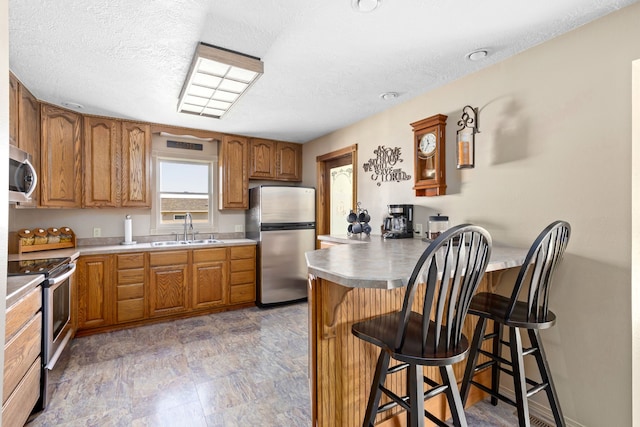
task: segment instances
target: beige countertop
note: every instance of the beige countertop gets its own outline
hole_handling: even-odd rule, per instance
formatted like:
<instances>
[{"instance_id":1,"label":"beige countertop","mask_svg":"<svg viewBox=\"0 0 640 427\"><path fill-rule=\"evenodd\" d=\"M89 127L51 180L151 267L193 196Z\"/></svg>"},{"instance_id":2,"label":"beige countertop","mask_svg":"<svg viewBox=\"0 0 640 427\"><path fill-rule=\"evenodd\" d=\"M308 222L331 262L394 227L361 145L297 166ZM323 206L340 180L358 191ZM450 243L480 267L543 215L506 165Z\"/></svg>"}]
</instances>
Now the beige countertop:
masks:
<instances>
[{"instance_id":1,"label":"beige countertop","mask_svg":"<svg viewBox=\"0 0 640 427\"><path fill-rule=\"evenodd\" d=\"M246 245L256 245L256 241L249 239L240 238L238 239L220 239L219 243L200 244L196 245L164 246L152 246L151 243L141 243L130 245L107 245L81 246L74 248L32 252L20 254L9 254L8 260L26 260L44 258L69 257L75 260L78 256L85 255L91 255L125 253L127 252L181 250L186 249L196 249L214 247L222 247Z\"/></svg>"},{"instance_id":2,"label":"beige countertop","mask_svg":"<svg viewBox=\"0 0 640 427\"><path fill-rule=\"evenodd\" d=\"M319 236L318 240L339 243L368 243L366 244L342 244L305 253L309 273L319 277L347 287L375 288L390 289L406 286L410 275L417 261L428 244L420 239L384 239L378 235L364 236L355 238L344 236ZM498 244L494 242L487 272L521 266L529 248L514 248Z\"/></svg>"},{"instance_id":3,"label":"beige countertop","mask_svg":"<svg viewBox=\"0 0 640 427\"><path fill-rule=\"evenodd\" d=\"M10 307L42 283L44 279L44 275L38 274L35 275L11 276L7 278L7 283L6 308Z\"/></svg>"}]
</instances>

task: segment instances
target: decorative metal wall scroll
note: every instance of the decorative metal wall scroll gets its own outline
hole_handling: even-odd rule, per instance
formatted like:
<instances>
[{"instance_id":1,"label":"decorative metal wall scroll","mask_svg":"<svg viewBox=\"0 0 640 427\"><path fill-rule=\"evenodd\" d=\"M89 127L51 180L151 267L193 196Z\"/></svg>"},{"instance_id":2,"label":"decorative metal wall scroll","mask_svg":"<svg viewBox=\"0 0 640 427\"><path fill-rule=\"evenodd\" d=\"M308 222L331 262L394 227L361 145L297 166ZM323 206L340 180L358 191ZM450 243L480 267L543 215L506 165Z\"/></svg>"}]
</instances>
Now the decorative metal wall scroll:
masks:
<instances>
[{"instance_id":1,"label":"decorative metal wall scroll","mask_svg":"<svg viewBox=\"0 0 640 427\"><path fill-rule=\"evenodd\" d=\"M377 181L377 186L381 186L381 182L398 182L412 179L411 175L409 175L400 168L395 168L396 164L404 161L400 158L401 152L401 147L390 148L383 146L379 146L374 152L375 157L362 165L365 172L372 172L371 179Z\"/></svg>"}]
</instances>

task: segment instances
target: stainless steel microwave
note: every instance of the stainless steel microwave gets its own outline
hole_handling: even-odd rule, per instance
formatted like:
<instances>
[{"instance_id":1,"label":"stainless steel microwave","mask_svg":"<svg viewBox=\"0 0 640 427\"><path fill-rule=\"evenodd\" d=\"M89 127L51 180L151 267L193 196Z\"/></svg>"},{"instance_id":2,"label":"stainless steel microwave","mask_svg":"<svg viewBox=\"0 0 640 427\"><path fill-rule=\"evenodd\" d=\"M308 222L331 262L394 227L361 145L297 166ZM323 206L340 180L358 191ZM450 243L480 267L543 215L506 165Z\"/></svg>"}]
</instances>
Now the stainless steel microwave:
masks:
<instances>
[{"instance_id":1,"label":"stainless steel microwave","mask_svg":"<svg viewBox=\"0 0 640 427\"><path fill-rule=\"evenodd\" d=\"M9 161L9 203L27 202L31 200L31 195L35 190L38 180L36 171L31 162L33 157L28 153L10 144Z\"/></svg>"}]
</instances>

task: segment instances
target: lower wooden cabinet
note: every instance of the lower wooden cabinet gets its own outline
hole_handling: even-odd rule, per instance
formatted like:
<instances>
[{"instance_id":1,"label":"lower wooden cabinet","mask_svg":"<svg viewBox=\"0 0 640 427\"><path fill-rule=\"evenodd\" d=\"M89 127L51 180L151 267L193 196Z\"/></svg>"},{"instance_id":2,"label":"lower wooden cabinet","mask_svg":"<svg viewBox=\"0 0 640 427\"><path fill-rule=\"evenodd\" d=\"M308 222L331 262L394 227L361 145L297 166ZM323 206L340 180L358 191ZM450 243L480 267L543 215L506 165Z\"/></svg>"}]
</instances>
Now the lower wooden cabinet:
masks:
<instances>
[{"instance_id":1,"label":"lower wooden cabinet","mask_svg":"<svg viewBox=\"0 0 640 427\"><path fill-rule=\"evenodd\" d=\"M82 256L77 261L78 326L79 334L86 334L90 331L112 330L131 324L140 324L164 317L182 317L226 309L230 307L245 307L255 303L256 293L256 250L254 244L245 246L211 247L197 249L126 253L122 254Z\"/></svg>"},{"instance_id":2,"label":"lower wooden cabinet","mask_svg":"<svg viewBox=\"0 0 640 427\"><path fill-rule=\"evenodd\" d=\"M227 273L227 248L214 248L210 249L193 250L192 280L192 307L196 309L213 307L226 305L229 300L228 294Z\"/></svg>"},{"instance_id":3,"label":"lower wooden cabinet","mask_svg":"<svg viewBox=\"0 0 640 427\"><path fill-rule=\"evenodd\" d=\"M150 291L149 296L150 316L154 317L183 312L188 311L188 291L189 251L170 251L166 252L157 252L149 254L150 274Z\"/></svg>"},{"instance_id":4,"label":"lower wooden cabinet","mask_svg":"<svg viewBox=\"0 0 640 427\"><path fill-rule=\"evenodd\" d=\"M256 265L255 246L230 247L230 268L231 272L230 289L230 303L240 303L244 302L255 301L256 295L255 283L256 273Z\"/></svg>"},{"instance_id":5,"label":"lower wooden cabinet","mask_svg":"<svg viewBox=\"0 0 640 427\"><path fill-rule=\"evenodd\" d=\"M115 294L116 298L115 313L115 319L117 323L122 323L145 319L148 315L148 309L145 303L148 292L148 284L146 279L145 262L145 252L138 253L121 254L115 255L116 267L116 287Z\"/></svg>"},{"instance_id":6,"label":"lower wooden cabinet","mask_svg":"<svg viewBox=\"0 0 640 427\"><path fill-rule=\"evenodd\" d=\"M108 255L93 255L79 257L77 264L76 278L77 282L78 302L78 330L107 326L112 323L112 300L111 283L112 256Z\"/></svg>"},{"instance_id":7,"label":"lower wooden cabinet","mask_svg":"<svg viewBox=\"0 0 640 427\"><path fill-rule=\"evenodd\" d=\"M6 315L3 380L2 417L0 424L11 427L24 425L40 396L42 325L42 288L38 286L14 304L7 308Z\"/></svg>"}]
</instances>

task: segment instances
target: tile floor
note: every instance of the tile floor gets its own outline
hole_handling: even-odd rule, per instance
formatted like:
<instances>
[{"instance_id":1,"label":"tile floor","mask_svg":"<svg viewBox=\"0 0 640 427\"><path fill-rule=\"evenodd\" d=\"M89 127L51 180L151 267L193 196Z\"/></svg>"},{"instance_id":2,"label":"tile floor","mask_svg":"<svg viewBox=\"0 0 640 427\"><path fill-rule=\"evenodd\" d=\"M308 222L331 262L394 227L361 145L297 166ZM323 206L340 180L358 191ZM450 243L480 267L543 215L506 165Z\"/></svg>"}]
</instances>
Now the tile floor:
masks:
<instances>
[{"instance_id":1,"label":"tile floor","mask_svg":"<svg viewBox=\"0 0 640 427\"><path fill-rule=\"evenodd\" d=\"M257 426L266 427L310 427L310 410L307 374L307 307L304 303L269 309L253 308L198 317L75 339L72 344L68 365L60 377L49 408L27 426L31 427L50 426L203 426L214 427ZM479 427L508 427L518 424L509 405L494 407L482 401L467 411L468 425Z\"/></svg>"}]
</instances>

